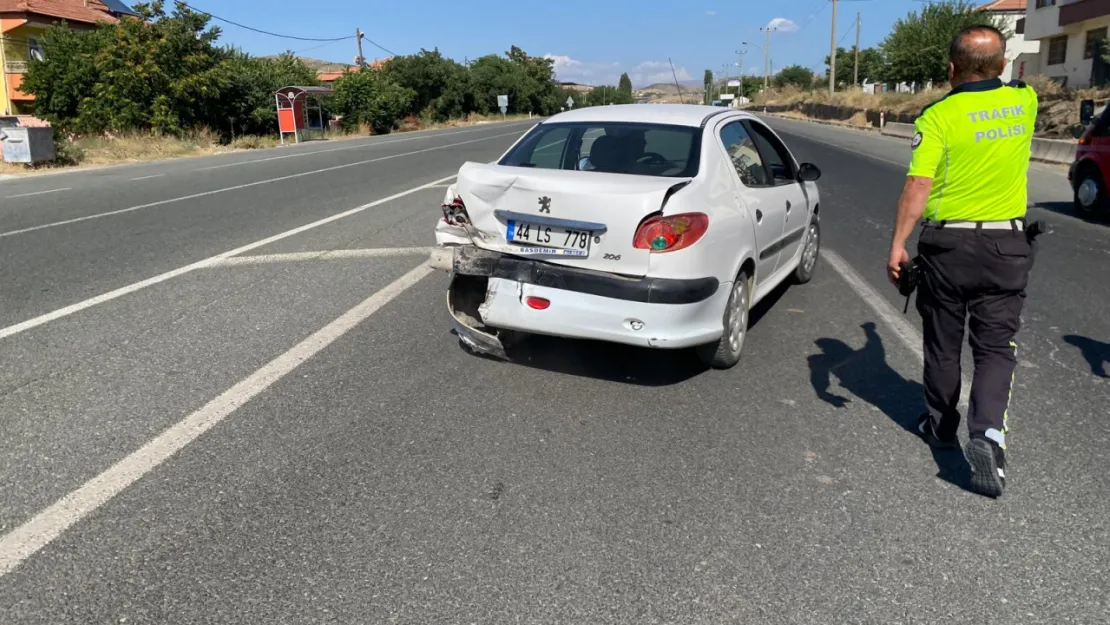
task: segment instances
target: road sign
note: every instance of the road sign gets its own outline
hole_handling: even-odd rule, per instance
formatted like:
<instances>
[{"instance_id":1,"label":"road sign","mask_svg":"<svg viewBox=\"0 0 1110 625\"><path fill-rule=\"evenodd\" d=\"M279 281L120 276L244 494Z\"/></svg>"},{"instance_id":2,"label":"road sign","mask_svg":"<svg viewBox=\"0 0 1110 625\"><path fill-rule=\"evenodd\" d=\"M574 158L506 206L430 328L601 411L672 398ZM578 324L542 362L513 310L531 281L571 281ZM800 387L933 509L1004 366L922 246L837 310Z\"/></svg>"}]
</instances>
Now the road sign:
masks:
<instances>
[{"instance_id":1,"label":"road sign","mask_svg":"<svg viewBox=\"0 0 1110 625\"><path fill-rule=\"evenodd\" d=\"M572 108L574 106L575 102L573 98L574 97L568 96L566 103L566 104L568 108Z\"/></svg>"},{"instance_id":2,"label":"road sign","mask_svg":"<svg viewBox=\"0 0 1110 625\"><path fill-rule=\"evenodd\" d=\"M498 106L502 109L507 109L508 105L508 95L498 95L497 98Z\"/></svg>"},{"instance_id":3,"label":"road sign","mask_svg":"<svg viewBox=\"0 0 1110 625\"><path fill-rule=\"evenodd\" d=\"M503 115L507 113L507 106L502 105L501 107L500 105L500 111Z\"/></svg>"}]
</instances>

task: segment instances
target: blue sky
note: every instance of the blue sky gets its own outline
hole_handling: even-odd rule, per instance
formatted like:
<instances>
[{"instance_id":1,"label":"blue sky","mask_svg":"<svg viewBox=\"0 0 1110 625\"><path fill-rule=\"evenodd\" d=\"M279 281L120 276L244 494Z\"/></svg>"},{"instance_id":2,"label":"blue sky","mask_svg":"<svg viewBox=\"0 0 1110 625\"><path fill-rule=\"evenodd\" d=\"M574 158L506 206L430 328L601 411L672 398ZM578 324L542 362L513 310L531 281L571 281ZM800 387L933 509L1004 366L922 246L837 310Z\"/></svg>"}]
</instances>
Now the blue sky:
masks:
<instances>
[{"instance_id":1,"label":"blue sky","mask_svg":"<svg viewBox=\"0 0 1110 625\"><path fill-rule=\"evenodd\" d=\"M723 74L723 65L731 62L733 74L742 40L749 43L744 61L745 73L762 75L764 34L758 29L773 22L781 26L772 36L770 57L776 69L796 63L823 71L831 35L831 10L828 0L731 0L580 0L480 3L475 0L187 0L191 6L230 20L272 32L311 38L331 38L352 35L350 40L326 44L288 40L255 33L216 21L223 29L223 40L260 56L290 49L306 56L350 63L356 53L353 30L360 27L368 38L397 55L438 47L445 55L461 60L504 51L516 44L532 55L551 55L560 79L595 84L614 83L621 72L628 72L636 86L672 79L668 59L672 60L680 79L699 79L706 68ZM841 0L838 11L838 38L846 48L853 44L856 13L862 13L861 44L865 48L881 41L896 18L923 7L922 0ZM364 41L364 53L369 59L386 57L390 54Z\"/></svg>"}]
</instances>

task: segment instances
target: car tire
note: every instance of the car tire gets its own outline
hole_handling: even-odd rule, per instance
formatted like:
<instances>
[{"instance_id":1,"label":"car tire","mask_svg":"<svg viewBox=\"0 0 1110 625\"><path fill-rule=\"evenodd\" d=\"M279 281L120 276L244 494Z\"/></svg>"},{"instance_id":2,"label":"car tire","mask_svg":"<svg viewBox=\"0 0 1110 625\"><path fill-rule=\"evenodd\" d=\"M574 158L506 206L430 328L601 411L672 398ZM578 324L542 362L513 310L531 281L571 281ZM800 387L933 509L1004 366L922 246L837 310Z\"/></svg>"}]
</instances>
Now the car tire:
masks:
<instances>
[{"instance_id":1,"label":"car tire","mask_svg":"<svg viewBox=\"0 0 1110 625\"><path fill-rule=\"evenodd\" d=\"M728 369L734 367L740 360L747 334L752 290L752 282L746 271L741 270L732 284L732 289L723 316L724 332L718 341L698 346L696 350L699 358L705 365L717 369Z\"/></svg>"},{"instance_id":2,"label":"car tire","mask_svg":"<svg viewBox=\"0 0 1110 625\"><path fill-rule=\"evenodd\" d=\"M1076 173L1077 178L1073 188L1073 204L1077 213L1084 216L1090 216L1101 213L1106 215L1108 203L1106 187L1098 170L1092 166L1081 167Z\"/></svg>"},{"instance_id":3,"label":"car tire","mask_svg":"<svg viewBox=\"0 0 1110 625\"><path fill-rule=\"evenodd\" d=\"M796 284L806 284L812 279L819 257L821 240L819 219L814 215L805 235L805 242L802 249L798 265L792 275L792 281Z\"/></svg>"}]
</instances>

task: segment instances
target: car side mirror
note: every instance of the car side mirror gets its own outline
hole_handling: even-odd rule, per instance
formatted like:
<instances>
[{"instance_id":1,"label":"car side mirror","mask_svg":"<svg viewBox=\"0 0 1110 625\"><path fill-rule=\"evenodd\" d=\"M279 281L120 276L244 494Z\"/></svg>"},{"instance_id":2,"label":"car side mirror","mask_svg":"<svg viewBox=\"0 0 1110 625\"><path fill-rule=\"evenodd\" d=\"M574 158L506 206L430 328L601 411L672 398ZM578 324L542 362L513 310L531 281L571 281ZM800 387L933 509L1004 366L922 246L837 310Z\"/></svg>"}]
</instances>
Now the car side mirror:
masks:
<instances>
[{"instance_id":1,"label":"car side mirror","mask_svg":"<svg viewBox=\"0 0 1110 625\"><path fill-rule=\"evenodd\" d=\"M1076 126L1072 126L1070 130L1073 137L1079 140L1085 133L1085 127L1078 125L1074 125Z\"/></svg>"},{"instance_id":2,"label":"car side mirror","mask_svg":"<svg viewBox=\"0 0 1110 625\"><path fill-rule=\"evenodd\" d=\"M1094 99L1085 99L1080 102L1080 123L1085 126L1089 124L1094 118Z\"/></svg>"},{"instance_id":3,"label":"car side mirror","mask_svg":"<svg viewBox=\"0 0 1110 625\"><path fill-rule=\"evenodd\" d=\"M822 176L820 169L811 163L806 162L801 164L797 176L800 181L809 182L815 182Z\"/></svg>"}]
</instances>

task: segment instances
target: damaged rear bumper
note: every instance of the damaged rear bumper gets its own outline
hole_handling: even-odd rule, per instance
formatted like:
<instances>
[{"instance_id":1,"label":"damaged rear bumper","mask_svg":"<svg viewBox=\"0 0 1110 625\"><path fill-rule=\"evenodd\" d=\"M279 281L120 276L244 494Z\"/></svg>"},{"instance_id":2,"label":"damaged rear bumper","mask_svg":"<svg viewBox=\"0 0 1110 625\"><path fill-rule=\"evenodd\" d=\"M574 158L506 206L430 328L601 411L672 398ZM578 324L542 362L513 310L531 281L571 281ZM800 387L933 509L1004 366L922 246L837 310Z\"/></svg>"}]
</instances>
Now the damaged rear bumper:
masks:
<instances>
[{"instance_id":1,"label":"damaged rear bumper","mask_svg":"<svg viewBox=\"0 0 1110 625\"><path fill-rule=\"evenodd\" d=\"M723 331L722 315L729 291L715 278L683 279L627 278L605 273L560 266L545 262L481 249L471 244L441 247L433 252L429 262L435 268L451 272L452 280L448 292L448 306L453 318L455 331L468 347L482 353L506 359L504 338L516 336L512 331L606 341L654 348L683 348L710 342L719 338ZM527 297L538 297L550 302L550 309L536 310L524 304Z\"/></svg>"}]
</instances>

